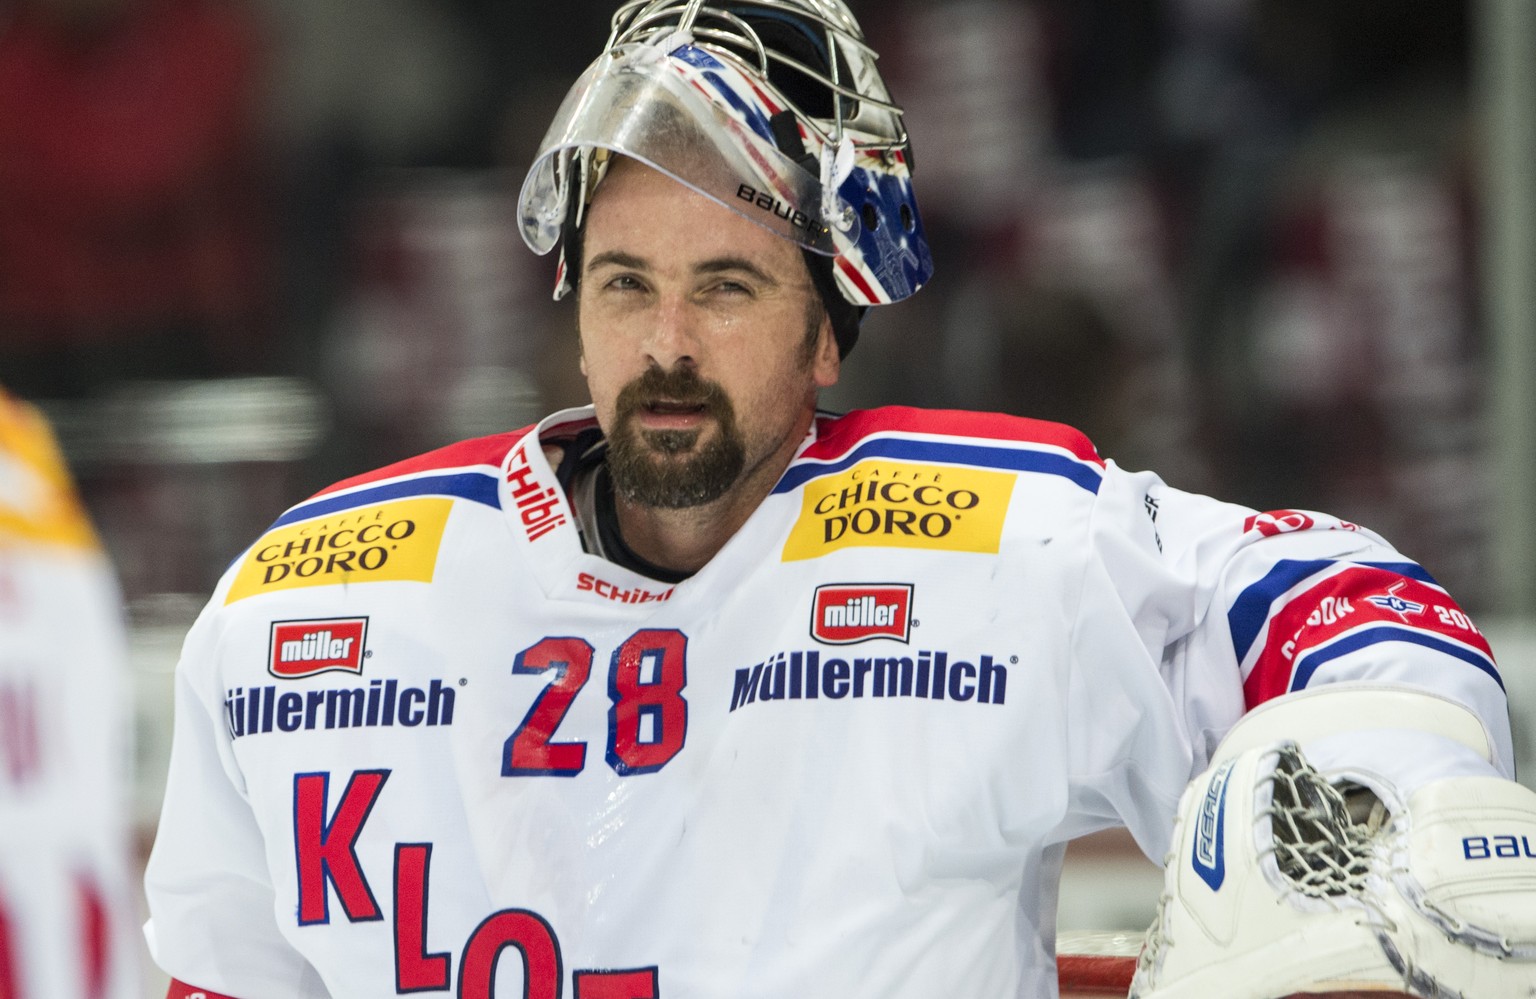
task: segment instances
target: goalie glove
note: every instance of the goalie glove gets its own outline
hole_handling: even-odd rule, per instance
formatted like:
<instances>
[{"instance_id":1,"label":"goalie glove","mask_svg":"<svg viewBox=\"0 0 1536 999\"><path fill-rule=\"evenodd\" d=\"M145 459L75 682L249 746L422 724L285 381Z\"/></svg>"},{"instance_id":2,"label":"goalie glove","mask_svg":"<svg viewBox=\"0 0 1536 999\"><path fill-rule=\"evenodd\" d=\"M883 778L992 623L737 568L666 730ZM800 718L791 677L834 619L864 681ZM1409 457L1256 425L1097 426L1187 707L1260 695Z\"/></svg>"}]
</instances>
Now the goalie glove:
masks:
<instances>
[{"instance_id":1,"label":"goalie glove","mask_svg":"<svg viewBox=\"0 0 1536 999\"><path fill-rule=\"evenodd\" d=\"M1146 937L1130 993L1131 999L1277 999L1297 993L1397 994L1438 999L1531 999L1536 996L1536 794L1512 781L1490 776L1432 779L1400 801L1385 788L1386 805L1371 792L1346 794L1311 767L1294 741L1254 747L1220 760L1189 786L1181 801L1158 914Z\"/></svg>"}]
</instances>

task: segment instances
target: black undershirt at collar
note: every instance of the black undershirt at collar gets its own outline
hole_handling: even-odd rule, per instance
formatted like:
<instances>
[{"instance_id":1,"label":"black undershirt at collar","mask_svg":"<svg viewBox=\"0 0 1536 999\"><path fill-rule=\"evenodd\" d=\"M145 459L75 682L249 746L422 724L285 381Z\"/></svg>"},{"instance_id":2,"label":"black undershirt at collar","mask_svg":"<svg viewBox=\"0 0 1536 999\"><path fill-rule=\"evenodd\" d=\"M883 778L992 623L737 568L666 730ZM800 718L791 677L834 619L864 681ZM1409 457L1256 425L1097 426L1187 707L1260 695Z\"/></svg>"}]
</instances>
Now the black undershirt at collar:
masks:
<instances>
[{"instance_id":1,"label":"black undershirt at collar","mask_svg":"<svg viewBox=\"0 0 1536 999\"><path fill-rule=\"evenodd\" d=\"M583 432L568 446L556 472L556 477L569 496L573 493L573 485L581 475L594 474L594 513L601 551L607 559L627 569L661 582L676 584L690 578L693 573L669 569L655 564L637 554L624 540L619 528L614 490L605 462L607 447L600 430L594 428Z\"/></svg>"},{"instance_id":2,"label":"black undershirt at collar","mask_svg":"<svg viewBox=\"0 0 1536 999\"><path fill-rule=\"evenodd\" d=\"M613 485L604 462L596 471L598 477L595 483L595 511L603 549L610 561L653 579L671 584L682 583L694 573L674 570L657 565L635 553L623 539L619 529Z\"/></svg>"}]
</instances>

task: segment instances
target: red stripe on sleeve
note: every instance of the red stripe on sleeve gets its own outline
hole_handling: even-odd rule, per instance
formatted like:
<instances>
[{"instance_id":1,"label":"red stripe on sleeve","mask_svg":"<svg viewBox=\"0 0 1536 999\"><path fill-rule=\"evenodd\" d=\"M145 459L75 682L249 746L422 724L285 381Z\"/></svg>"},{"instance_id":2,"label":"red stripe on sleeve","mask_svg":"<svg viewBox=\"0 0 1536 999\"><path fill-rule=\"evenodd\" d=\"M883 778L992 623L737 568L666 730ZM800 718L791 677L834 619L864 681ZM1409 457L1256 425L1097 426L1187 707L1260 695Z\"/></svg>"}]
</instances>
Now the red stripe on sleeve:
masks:
<instances>
[{"instance_id":1,"label":"red stripe on sleeve","mask_svg":"<svg viewBox=\"0 0 1536 999\"><path fill-rule=\"evenodd\" d=\"M1437 634L1476 649L1493 659L1490 647L1470 619L1444 591L1382 568L1353 566L1296 595L1272 616L1265 642L1243 687L1248 709L1287 692L1296 661L1308 651L1326 643L1351 630L1377 623L1391 624Z\"/></svg>"}]
</instances>

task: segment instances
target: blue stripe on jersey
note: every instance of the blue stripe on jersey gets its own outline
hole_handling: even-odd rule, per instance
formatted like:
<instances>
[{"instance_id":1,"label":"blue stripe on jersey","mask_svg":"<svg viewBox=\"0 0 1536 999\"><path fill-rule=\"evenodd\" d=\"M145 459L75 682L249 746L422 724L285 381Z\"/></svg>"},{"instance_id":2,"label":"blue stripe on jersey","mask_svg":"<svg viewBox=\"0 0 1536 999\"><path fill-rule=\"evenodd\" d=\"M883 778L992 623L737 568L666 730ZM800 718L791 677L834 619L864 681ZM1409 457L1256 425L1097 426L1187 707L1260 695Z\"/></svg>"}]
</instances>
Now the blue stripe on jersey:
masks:
<instances>
[{"instance_id":1,"label":"blue stripe on jersey","mask_svg":"<svg viewBox=\"0 0 1536 999\"><path fill-rule=\"evenodd\" d=\"M1495 666L1479 653L1426 633L1399 627L1386 625L1368 628L1346 636L1333 643L1303 655L1298 664L1289 689L1293 691L1304 688L1318 668L1332 660L1377 643L1395 641L1419 645L1465 661L1491 676L1503 691L1504 684Z\"/></svg>"},{"instance_id":2,"label":"blue stripe on jersey","mask_svg":"<svg viewBox=\"0 0 1536 999\"><path fill-rule=\"evenodd\" d=\"M1355 564L1391 572L1434 586L1440 586L1428 572L1416 563L1350 563L1332 559L1314 560L1281 560L1264 577L1247 587L1234 602L1228 613L1229 624L1238 663L1243 662L1256 638L1271 615L1270 608L1276 598L1310 576L1333 566Z\"/></svg>"},{"instance_id":3,"label":"blue stripe on jersey","mask_svg":"<svg viewBox=\"0 0 1536 999\"><path fill-rule=\"evenodd\" d=\"M273 524L269 530L294 522L331 514L375 503L421 495L438 495L458 497L500 509L497 477L479 471L419 477L391 482L340 495L321 497L288 511Z\"/></svg>"},{"instance_id":4,"label":"blue stripe on jersey","mask_svg":"<svg viewBox=\"0 0 1536 999\"><path fill-rule=\"evenodd\" d=\"M1098 470L1063 455L1032 450L897 438L877 438L863 443L841 459L831 463L808 462L790 466L773 490L773 494L788 493L816 478L840 472L863 460L880 457L939 462L1054 475L1065 477L1091 493L1098 493L1102 475Z\"/></svg>"}]
</instances>

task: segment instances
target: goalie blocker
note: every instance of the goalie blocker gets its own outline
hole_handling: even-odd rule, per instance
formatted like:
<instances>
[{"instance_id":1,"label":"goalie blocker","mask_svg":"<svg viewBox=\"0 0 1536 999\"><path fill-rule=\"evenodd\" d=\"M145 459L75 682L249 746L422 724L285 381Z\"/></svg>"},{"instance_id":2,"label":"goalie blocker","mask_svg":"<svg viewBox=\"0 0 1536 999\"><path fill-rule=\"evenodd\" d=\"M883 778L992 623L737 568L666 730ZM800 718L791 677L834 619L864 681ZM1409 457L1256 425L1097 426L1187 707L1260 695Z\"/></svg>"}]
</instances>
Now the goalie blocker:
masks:
<instances>
[{"instance_id":1,"label":"goalie blocker","mask_svg":"<svg viewBox=\"0 0 1536 999\"><path fill-rule=\"evenodd\" d=\"M1157 917L1146 936L1130 992L1131 999L1274 999L1295 995L1402 995L1440 999L1531 999L1536 996L1536 793L1495 774L1482 724L1461 706L1422 692L1342 686L1278 698L1239 722L1218 749L1212 765L1186 789L1180 804ZM1320 761L1338 753L1341 739L1356 751L1380 743L1398 758L1385 766L1315 768L1294 741L1296 735Z\"/></svg>"}]
</instances>

